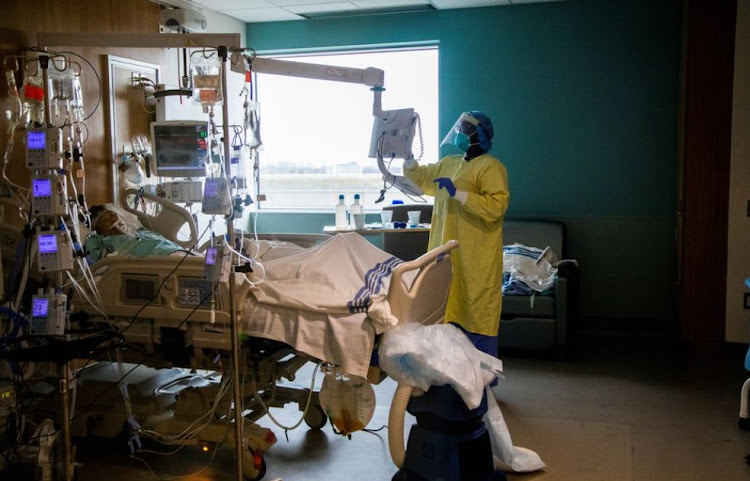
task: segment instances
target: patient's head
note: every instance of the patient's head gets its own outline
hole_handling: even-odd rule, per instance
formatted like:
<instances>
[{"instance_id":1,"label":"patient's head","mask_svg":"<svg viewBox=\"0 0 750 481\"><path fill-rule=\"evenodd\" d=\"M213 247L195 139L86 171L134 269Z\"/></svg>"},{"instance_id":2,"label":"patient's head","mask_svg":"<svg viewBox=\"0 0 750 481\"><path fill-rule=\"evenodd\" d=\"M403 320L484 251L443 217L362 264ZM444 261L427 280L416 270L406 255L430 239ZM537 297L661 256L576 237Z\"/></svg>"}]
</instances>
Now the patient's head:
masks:
<instances>
[{"instance_id":1,"label":"patient's head","mask_svg":"<svg viewBox=\"0 0 750 481\"><path fill-rule=\"evenodd\" d=\"M112 204L102 204L94 206L90 209L91 219L91 229L99 234L103 236L114 235L124 235L133 234L133 232L129 227L121 210Z\"/></svg>"}]
</instances>

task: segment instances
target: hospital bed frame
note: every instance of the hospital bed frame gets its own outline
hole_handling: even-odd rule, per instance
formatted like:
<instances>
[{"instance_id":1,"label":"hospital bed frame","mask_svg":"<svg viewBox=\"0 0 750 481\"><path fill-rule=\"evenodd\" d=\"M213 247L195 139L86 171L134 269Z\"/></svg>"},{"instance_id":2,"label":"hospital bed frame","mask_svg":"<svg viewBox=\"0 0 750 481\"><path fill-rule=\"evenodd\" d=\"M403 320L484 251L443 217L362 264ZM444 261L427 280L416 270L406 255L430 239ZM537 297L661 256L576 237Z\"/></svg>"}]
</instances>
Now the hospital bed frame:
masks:
<instances>
[{"instance_id":1,"label":"hospital bed frame","mask_svg":"<svg viewBox=\"0 0 750 481\"><path fill-rule=\"evenodd\" d=\"M114 254L92 265L101 298L101 307L109 316L108 322L85 307L82 299L75 299L76 311L89 311L92 317L82 322L111 323L124 337L126 349L121 352L123 361L159 368L184 368L217 371L221 369L217 361L227 366L231 350L228 283L217 284L215 315L211 313L210 304L198 304L210 291L210 282L203 280L204 257L191 255L151 256L135 260ZM317 392L304 389L276 386L281 379L294 380L296 371L309 361L317 361L283 343L259 338L245 339L241 346L242 376L252 380L242 385L245 404L244 436L249 450L242 455L249 457L243 464L246 479L258 480L265 474L265 462L260 454L276 441L271 431L255 424L266 412L265 407L281 407L290 402L297 403L309 427L320 430L328 420L320 405ZM451 279L450 251L458 246L457 241L451 241L414 260L400 264L394 268L387 297L391 311L402 322L436 323L442 320ZM161 390L156 398L133 403L133 411L144 428L166 433L180 433L212 405L219 389L217 381L198 387L188 386L177 393ZM116 435L122 430L124 414L105 404L101 410L90 408L87 415L78 417L71 428L73 435ZM215 416L191 442L234 443L234 430L228 428L227 419ZM237 315L242 316L243 303L251 288L240 273L234 298ZM231 390L222 397L216 412L228 412L231 401ZM372 365L367 379L376 384L386 375ZM130 396L137 399L137 389ZM309 398L311 405L304 409Z\"/></svg>"}]
</instances>

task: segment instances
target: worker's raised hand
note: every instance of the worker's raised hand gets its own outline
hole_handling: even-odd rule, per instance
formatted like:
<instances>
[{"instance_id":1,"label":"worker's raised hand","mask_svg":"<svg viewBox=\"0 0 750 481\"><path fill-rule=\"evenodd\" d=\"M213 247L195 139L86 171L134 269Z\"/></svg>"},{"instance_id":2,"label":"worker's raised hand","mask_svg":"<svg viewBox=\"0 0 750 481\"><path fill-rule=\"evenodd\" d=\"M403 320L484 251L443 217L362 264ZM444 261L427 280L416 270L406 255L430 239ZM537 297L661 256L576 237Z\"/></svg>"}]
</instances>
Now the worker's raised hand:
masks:
<instances>
[{"instance_id":1,"label":"worker's raised hand","mask_svg":"<svg viewBox=\"0 0 750 481\"><path fill-rule=\"evenodd\" d=\"M447 191L451 197L454 197L456 193L456 188L452 181L448 178L444 177L439 177L441 178L434 179L433 183L434 182L438 183L438 187Z\"/></svg>"}]
</instances>

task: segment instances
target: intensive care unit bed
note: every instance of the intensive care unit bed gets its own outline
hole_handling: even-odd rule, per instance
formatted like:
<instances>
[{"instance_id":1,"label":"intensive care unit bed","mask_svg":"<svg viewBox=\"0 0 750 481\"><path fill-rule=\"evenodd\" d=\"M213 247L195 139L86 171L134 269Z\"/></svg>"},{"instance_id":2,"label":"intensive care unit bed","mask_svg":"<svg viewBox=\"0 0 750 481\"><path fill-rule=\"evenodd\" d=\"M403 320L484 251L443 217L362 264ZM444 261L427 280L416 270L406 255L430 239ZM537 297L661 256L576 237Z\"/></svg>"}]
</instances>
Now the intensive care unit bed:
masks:
<instances>
[{"instance_id":1,"label":"intensive care unit bed","mask_svg":"<svg viewBox=\"0 0 750 481\"><path fill-rule=\"evenodd\" d=\"M243 413L243 472L246 479L261 479L267 470L262 454L277 441L273 431L255 423L273 408L296 402L308 427L320 430L329 419L344 435L365 426L321 406L319 391L287 386L307 362L320 363L337 377L365 378L377 384L385 375L371 361L377 347L378 334L401 323L433 323L441 321L451 277L450 251L458 246L455 240L407 263L385 253L356 233L338 234L308 248L296 248L279 235L276 241L244 239L245 248L272 260L251 263L252 272L235 273L232 265L222 280L212 279L206 258L217 254L211 245L203 245L205 252L179 251L169 255L136 257L112 254L90 266L98 292L80 292L73 295L71 317L74 327L115 331L122 341L109 371L114 379L103 380L98 365L88 366L79 376L77 411L72 417L70 431L73 436L113 437L127 435L132 451L138 448L144 435L168 445L207 443L234 445L235 435L229 424L234 417L231 387L231 297L241 337L239 358ZM167 382L146 392L129 383L128 376L142 365L174 373ZM173 233L169 222L138 213L142 224ZM234 296L230 296L227 276L234 275ZM234 246L241 250L243 243L237 233ZM100 373L87 380L86 370ZM228 250L219 250L217 264ZM221 247L223 237L211 244ZM111 389L112 383L120 384L120 389ZM103 360L115 357L109 352Z\"/></svg>"}]
</instances>

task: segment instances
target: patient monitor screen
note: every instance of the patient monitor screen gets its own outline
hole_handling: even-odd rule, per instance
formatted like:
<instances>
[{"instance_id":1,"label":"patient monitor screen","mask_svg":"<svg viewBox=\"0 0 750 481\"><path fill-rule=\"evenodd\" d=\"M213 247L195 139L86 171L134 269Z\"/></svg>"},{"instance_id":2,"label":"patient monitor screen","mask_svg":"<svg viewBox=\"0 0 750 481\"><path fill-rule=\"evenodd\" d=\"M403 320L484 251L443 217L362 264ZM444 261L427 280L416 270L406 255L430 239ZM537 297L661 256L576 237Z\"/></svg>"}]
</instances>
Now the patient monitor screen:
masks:
<instances>
[{"instance_id":1,"label":"patient monitor screen","mask_svg":"<svg viewBox=\"0 0 750 481\"><path fill-rule=\"evenodd\" d=\"M165 177L205 177L205 168L208 157L208 123L200 121L165 121L163 122L152 122L151 127L153 153L156 163L156 174Z\"/></svg>"}]
</instances>

